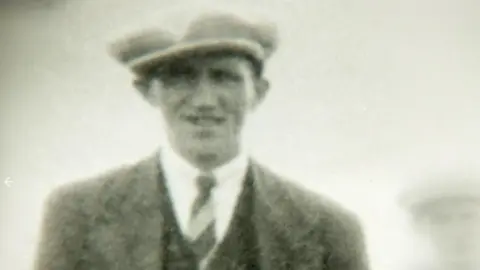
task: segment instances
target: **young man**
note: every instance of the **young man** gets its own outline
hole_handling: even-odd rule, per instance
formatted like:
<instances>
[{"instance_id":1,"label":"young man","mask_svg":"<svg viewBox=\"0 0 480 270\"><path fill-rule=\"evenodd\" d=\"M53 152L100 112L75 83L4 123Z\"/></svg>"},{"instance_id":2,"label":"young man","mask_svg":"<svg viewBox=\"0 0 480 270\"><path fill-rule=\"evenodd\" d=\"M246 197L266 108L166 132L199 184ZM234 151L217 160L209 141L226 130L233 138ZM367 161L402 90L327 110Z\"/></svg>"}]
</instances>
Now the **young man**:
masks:
<instances>
[{"instance_id":1,"label":"young man","mask_svg":"<svg viewBox=\"0 0 480 270\"><path fill-rule=\"evenodd\" d=\"M480 269L480 179L475 179L472 175L450 174L436 177L431 181L425 181L405 191L401 198L401 202L411 215L415 229L428 240L431 245L434 256L433 260L426 260L428 265L415 268L421 270L471 270Z\"/></svg>"},{"instance_id":2,"label":"young man","mask_svg":"<svg viewBox=\"0 0 480 270\"><path fill-rule=\"evenodd\" d=\"M229 14L204 15L191 23L185 35L178 39L163 31L145 31L114 44L113 55L136 74L135 86L148 103L160 110L163 116L169 143L158 152L134 165L121 167L97 178L61 188L52 194L43 226L44 230L36 270L91 270L95 269L140 270L181 269L246 269L284 270L292 269L366 270L367 262L362 231L356 217L335 203L295 186L251 159L241 146L242 128L250 113L260 106L269 89L268 81L263 77L264 64L276 47L276 29L268 25L252 24Z\"/></svg>"}]
</instances>

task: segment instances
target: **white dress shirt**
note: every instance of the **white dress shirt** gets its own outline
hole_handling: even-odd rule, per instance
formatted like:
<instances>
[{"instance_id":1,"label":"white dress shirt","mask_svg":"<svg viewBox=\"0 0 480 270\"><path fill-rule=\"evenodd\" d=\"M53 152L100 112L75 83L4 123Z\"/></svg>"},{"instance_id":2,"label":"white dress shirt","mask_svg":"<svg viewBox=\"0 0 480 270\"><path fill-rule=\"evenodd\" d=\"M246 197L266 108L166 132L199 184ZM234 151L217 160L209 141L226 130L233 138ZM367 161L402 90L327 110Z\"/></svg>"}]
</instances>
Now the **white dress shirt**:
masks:
<instances>
[{"instance_id":1,"label":"white dress shirt","mask_svg":"<svg viewBox=\"0 0 480 270\"><path fill-rule=\"evenodd\" d=\"M171 197L173 207L177 220L182 232L186 233L188 226L193 205L198 193L196 179L202 172L193 166L176 153L169 147L164 147L161 152L160 158L167 187ZM248 166L248 157L243 152L228 163L214 170L213 173L215 175L217 183L212 191L215 221L215 231L217 243L224 237L231 221L241 191Z\"/></svg>"}]
</instances>

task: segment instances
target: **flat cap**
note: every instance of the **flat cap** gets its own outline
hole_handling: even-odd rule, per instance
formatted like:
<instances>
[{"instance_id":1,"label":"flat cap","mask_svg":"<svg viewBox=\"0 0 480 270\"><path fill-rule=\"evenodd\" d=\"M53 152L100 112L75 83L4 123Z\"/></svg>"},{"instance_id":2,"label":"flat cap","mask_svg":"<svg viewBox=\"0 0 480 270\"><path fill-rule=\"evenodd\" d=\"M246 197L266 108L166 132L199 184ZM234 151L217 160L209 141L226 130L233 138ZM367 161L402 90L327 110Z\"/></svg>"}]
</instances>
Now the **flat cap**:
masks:
<instances>
[{"instance_id":1,"label":"flat cap","mask_svg":"<svg viewBox=\"0 0 480 270\"><path fill-rule=\"evenodd\" d=\"M468 174L450 173L452 174L444 174L432 177L415 185L413 185L403 191L400 195L399 201L401 205L411 213L417 213L428 205L432 205L437 202L452 202L460 199L477 200L480 202L480 178L478 178L474 175Z\"/></svg>"},{"instance_id":2,"label":"flat cap","mask_svg":"<svg viewBox=\"0 0 480 270\"><path fill-rule=\"evenodd\" d=\"M226 13L205 13L189 23L185 33L179 37L165 30L156 28L146 29L125 37L112 43L110 47L110 54L121 63L127 66L135 73L140 74L166 61L195 55L219 52L236 53L244 55L251 59L259 70L263 69L264 63L276 49L278 40L277 29L272 23L252 23L234 15Z\"/></svg>"}]
</instances>

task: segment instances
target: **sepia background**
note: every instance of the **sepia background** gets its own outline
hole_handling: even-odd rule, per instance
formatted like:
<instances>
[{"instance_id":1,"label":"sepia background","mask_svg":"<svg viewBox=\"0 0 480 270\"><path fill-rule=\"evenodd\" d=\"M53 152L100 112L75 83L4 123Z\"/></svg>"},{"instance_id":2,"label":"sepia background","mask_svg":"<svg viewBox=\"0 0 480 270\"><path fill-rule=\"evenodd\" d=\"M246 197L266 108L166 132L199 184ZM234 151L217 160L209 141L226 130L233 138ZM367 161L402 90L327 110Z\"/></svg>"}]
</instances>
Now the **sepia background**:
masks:
<instances>
[{"instance_id":1,"label":"sepia background","mask_svg":"<svg viewBox=\"0 0 480 270\"><path fill-rule=\"evenodd\" d=\"M480 3L475 0L389 0L385 1L317 0L282 0L190 1L144 0L79 0L1 1L0 32L0 139L0 269L31 270L45 196L58 185L94 175L107 169L135 161L155 151L164 139L158 113L148 106L132 89L130 73L107 55L106 48L108 42L139 27L155 25L172 29L182 29L189 18L204 9L227 9L254 17L264 17L278 24L281 38L279 49L267 66L267 75L272 85L271 93L248 127L249 147L256 158L278 172L317 192L328 195L358 213L364 225L373 270L402 269L429 251L410 228L407 217L395 202L401 188L429 173L459 166L478 168L480 143Z\"/></svg>"}]
</instances>

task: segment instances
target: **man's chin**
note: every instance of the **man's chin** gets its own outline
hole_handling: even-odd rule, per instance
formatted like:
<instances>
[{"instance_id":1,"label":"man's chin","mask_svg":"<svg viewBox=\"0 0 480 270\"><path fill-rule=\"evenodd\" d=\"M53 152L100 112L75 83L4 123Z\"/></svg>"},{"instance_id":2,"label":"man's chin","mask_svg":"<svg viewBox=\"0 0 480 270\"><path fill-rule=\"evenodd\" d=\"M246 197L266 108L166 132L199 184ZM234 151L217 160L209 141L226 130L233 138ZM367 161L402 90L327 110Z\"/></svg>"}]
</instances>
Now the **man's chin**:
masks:
<instances>
[{"instance_id":1,"label":"man's chin","mask_svg":"<svg viewBox=\"0 0 480 270\"><path fill-rule=\"evenodd\" d=\"M213 153L217 153L229 147L219 139L217 138L207 138L204 137L200 138L196 138L194 141L193 139L190 145L190 149L192 149L192 151L198 152Z\"/></svg>"},{"instance_id":2,"label":"man's chin","mask_svg":"<svg viewBox=\"0 0 480 270\"><path fill-rule=\"evenodd\" d=\"M228 161L234 157L236 152L231 145L219 143L213 140L208 142L201 141L190 146L188 151L191 158L196 164L199 168L210 169L220 166Z\"/></svg>"},{"instance_id":3,"label":"man's chin","mask_svg":"<svg viewBox=\"0 0 480 270\"><path fill-rule=\"evenodd\" d=\"M235 152L236 145L230 142L229 142L222 138L200 138L202 139L197 139L190 141L189 146L190 152L198 154L203 154L208 155L213 154L221 156L227 153Z\"/></svg>"}]
</instances>

